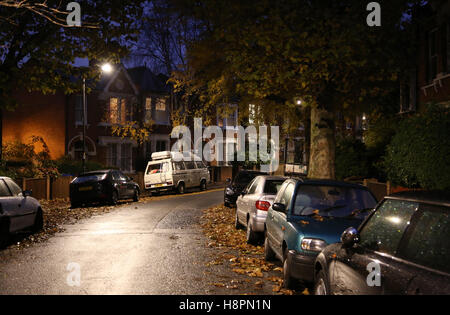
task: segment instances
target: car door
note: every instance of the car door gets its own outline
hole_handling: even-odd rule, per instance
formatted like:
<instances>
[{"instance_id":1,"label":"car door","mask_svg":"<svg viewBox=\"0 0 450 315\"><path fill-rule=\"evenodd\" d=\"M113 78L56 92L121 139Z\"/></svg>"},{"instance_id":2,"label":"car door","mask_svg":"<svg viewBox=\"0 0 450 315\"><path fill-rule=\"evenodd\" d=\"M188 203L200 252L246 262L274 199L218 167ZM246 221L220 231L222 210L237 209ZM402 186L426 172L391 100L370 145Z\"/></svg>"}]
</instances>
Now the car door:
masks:
<instances>
[{"instance_id":1,"label":"car door","mask_svg":"<svg viewBox=\"0 0 450 315\"><path fill-rule=\"evenodd\" d=\"M284 238L286 228L287 224L287 215L289 211L290 204L295 188L295 184L291 182L288 182L283 192L279 195L279 199L274 201L274 203L279 203L285 205L286 209L285 212L276 211L272 211L271 213L272 227L270 233L271 241L273 246L272 247L279 257L283 257L283 250L282 246Z\"/></svg>"},{"instance_id":2,"label":"car door","mask_svg":"<svg viewBox=\"0 0 450 315\"><path fill-rule=\"evenodd\" d=\"M5 182L11 192L12 196L16 202L18 208L17 211L18 215L16 224L18 229L24 229L33 225L34 224L35 216L37 209L31 199L23 196L22 190L13 180L9 178L4 178Z\"/></svg>"},{"instance_id":3,"label":"car door","mask_svg":"<svg viewBox=\"0 0 450 315\"><path fill-rule=\"evenodd\" d=\"M342 246L336 256L334 267L331 273L331 291L336 294L356 294L360 295L389 294L398 294L405 291L409 282L414 276L412 271L404 268L402 263L398 256L399 245L414 213L418 208L418 203L388 199L381 204L373 215L365 223L360 232L360 242L352 248L346 248Z\"/></svg>"},{"instance_id":4,"label":"car door","mask_svg":"<svg viewBox=\"0 0 450 315\"><path fill-rule=\"evenodd\" d=\"M413 218L410 227L406 233L399 250L399 255L405 262L403 267L411 269L415 276L409 283L405 294L416 295L446 295L450 294L450 245L449 239L450 233L450 207L426 204L420 204L419 210Z\"/></svg>"},{"instance_id":5,"label":"car door","mask_svg":"<svg viewBox=\"0 0 450 315\"><path fill-rule=\"evenodd\" d=\"M119 197L119 198L123 198L124 195L126 195L126 185L122 182L124 182L124 180L121 176L119 171L113 171L112 174L113 185L115 186L118 191Z\"/></svg>"},{"instance_id":6,"label":"car door","mask_svg":"<svg viewBox=\"0 0 450 315\"><path fill-rule=\"evenodd\" d=\"M252 197L255 193L259 182L258 178L254 178L248 185L246 189L244 189L245 194L238 197L239 205L240 206L237 205L238 216L241 223L247 224L247 213L248 213L250 209L249 208L251 203L250 201Z\"/></svg>"}]
</instances>

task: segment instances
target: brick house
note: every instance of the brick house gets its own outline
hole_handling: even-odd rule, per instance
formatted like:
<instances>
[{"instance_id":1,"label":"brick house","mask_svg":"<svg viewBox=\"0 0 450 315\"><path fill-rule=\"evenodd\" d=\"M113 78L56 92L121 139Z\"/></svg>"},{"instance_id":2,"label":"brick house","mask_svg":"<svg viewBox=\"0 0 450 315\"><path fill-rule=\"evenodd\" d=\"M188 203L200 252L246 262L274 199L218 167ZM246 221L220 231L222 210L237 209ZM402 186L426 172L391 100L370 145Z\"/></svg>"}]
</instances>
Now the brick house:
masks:
<instances>
[{"instance_id":1,"label":"brick house","mask_svg":"<svg viewBox=\"0 0 450 315\"><path fill-rule=\"evenodd\" d=\"M411 71L409 82L404 83L401 90L401 113L411 112L416 110L421 111L425 109L426 104L433 103L437 103L450 106L450 4L448 1L434 0L418 12L415 18L419 20L421 25L417 32L418 44L418 49L416 57L416 64Z\"/></svg>"},{"instance_id":2,"label":"brick house","mask_svg":"<svg viewBox=\"0 0 450 315\"><path fill-rule=\"evenodd\" d=\"M87 96L87 117L86 136L87 160L99 162L109 167L116 167L127 173L134 173L140 153L138 149L138 144L133 139L113 136L111 127L122 122L140 120L146 117L136 117L136 106L144 106L144 109L151 111L156 120L155 129L157 133L154 137L169 139L170 129L170 107L167 89L160 91L147 91L145 87L138 79L133 80L128 71L123 65L118 65L112 74L104 75L101 79ZM49 147L52 160L67 156L80 160L83 152L83 110L82 95L65 95L59 92L54 95L21 92L16 97L19 104L18 108L12 112L3 111L3 143L16 140L23 142L28 142L31 136L41 136ZM162 102L166 109L157 112L156 108L163 108ZM162 79L152 74L155 80ZM154 150L158 149L156 141ZM150 105L148 100L151 96Z\"/></svg>"}]
</instances>

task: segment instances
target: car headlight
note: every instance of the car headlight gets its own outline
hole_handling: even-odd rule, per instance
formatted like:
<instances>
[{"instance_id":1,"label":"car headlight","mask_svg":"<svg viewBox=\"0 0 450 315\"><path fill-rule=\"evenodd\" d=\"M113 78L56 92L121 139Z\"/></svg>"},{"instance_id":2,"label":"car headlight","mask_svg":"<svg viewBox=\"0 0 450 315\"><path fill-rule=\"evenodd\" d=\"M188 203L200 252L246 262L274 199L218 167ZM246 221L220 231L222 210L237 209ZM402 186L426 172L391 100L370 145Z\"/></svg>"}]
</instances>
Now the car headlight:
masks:
<instances>
[{"instance_id":1,"label":"car headlight","mask_svg":"<svg viewBox=\"0 0 450 315\"><path fill-rule=\"evenodd\" d=\"M318 252L320 252L325 248L327 244L325 241L319 239L303 238L301 244L301 248L304 250Z\"/></svg>"},{"instance_id":2,"label":"car headlight","mask_svg":"<svg viewBox=\"0 0 450 315\"><path fill-rule=\"evenodd\" d=\"M226 190L226 194L231 195L235 194L234 193L234 192L231 188L227 188Z\"/></svg>"}]
</instances>

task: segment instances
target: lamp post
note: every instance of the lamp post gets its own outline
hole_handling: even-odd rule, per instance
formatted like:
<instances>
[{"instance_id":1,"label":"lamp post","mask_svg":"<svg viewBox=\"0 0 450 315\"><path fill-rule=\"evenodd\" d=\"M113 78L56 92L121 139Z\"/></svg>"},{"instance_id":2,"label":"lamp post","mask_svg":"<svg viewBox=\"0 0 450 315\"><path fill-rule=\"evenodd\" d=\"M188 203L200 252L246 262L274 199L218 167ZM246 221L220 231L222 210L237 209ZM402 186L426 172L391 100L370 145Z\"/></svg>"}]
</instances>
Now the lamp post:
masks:
<instances>
[{"instance_id":1,"label":"lamp post","mask_svg":"<svg viewBox=\"0 0 450 315\"><path fill-rule=\"evenodd\" d=\"M86 157L87 153L86 146L86 139L87 117L87 105L86 84L86 78L83 76L82 80L83 84L83 89L82 87L83 94L82 98L83 98L83 121L82 142L83 147L82 156L82 165L83 173L87 172L86 171ZM104 73L111 73L113 69L111 65L107 63L106 63L101 66L101 71Z\"/></svg>"}]
</instances>

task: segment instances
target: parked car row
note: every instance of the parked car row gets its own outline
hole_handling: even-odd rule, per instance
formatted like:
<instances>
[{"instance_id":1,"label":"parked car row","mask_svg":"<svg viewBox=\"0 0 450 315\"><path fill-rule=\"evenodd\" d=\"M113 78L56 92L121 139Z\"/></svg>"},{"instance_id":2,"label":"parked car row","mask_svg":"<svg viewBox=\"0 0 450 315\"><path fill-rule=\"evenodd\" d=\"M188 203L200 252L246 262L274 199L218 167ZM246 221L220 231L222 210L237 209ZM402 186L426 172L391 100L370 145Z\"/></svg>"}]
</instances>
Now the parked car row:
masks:
<instances>
[{"instance_id":1,"label":"parked car row","mask_svg":"<svg viewBox=\"0 0 450 315\"><path fill-rule=\"evenodd\" d=\"M301 284L313 289L315 294L450 294L450 199L448 194L432 192L411 192L395 194L384 198L378 205L374 195L364 186L345 182L322 180L298 179L257 175L243 188L237 198L235 228L247 228L247 243L254 243L264 236L265 260L280 259L283 264L284 287L292 289ZM225 191L225 201L230 201L229 194ZM244 176L249 177L246 171Z\"/></svg>"}]
</instances>

